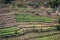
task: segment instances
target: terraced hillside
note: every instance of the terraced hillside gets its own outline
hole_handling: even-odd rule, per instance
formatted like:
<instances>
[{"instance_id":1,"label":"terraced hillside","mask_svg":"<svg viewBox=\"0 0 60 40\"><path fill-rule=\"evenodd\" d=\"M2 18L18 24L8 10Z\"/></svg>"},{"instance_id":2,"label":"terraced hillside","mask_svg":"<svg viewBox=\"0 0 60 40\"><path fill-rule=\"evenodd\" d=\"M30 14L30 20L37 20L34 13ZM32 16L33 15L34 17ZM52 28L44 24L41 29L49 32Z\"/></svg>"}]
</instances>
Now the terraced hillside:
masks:
<instances>
[{"instance_id":1,"label":"terraced hillside","mask_svg":"<svg viewBox=\"0 0 60 40\"><path fill-rule=\"evenodd\" d=\"M50 40L51 39L51 40L54 39L52 40L57 39L53 36L57 35L57 37L60 33L60 31L57 31L57 27L56 29L55 25L58 25L53 23L54 22L51 17L47 16L40 16L28 13L29 12L24 13L24 10L21 14L22 9L20 12L21 13L16 13L14 17L15 17L16 21L16 25L14 26L13 26L6 28L0 29L0 36L1 40L35 40L36 37L36 40L39 40L40 38L43 39L43 37L49 37L51 36L54 37L49 39L50 38L45 38Z\"/></svg>"},{"instance_id":2,"label":"terraced hillside","mask_svg":"<svg viewBox=\"0 0 60 40\"><path fill-rule=\"evenodd\" d=\"M59 37L60 32L59 31L56 31L56 28L55 27L33 27L33 26L32 27L13 27L13 28L6 28L6 29L2 29L0 34L2 33L3 36L0 35L0 37L2 37L3 39L0 40L38 40L41 39L41 40L46 40L47 39L47 40L57 40L58 37ZM17 29L19 29L17 30ZM8 30L8 31L7 31ZM4 32L5 32L5 33ZM4 34L4 35L3 34Z\"/></svg>"},{"instance_id":3,"label":"terraced hillside","mask_svg":"<svg viewBox=\"0 0 60 40\"><path fill-rule=\"evenodd\" d=\"M12 4L5 4L9 6L8 7L4 6L2 7L2 9L0 9L0 28L1 26L0 31L0 40L60 40L60 24L58 24L58 18L60 18L59 15L57 15L56 11L49 7L44 6L45 4L43 4L49 1L51 0L15 0L16 2L15 4L14 0ZM26 6L28 5L24 4L28 2L39 3L43 3L42 5L40 4L39 7L35 7L35 4L32 5L34 6ZM8 0L6 1L10 2ZM7 7L5 8L3 8L3 7Z\"/></svg>"}]
</instances>

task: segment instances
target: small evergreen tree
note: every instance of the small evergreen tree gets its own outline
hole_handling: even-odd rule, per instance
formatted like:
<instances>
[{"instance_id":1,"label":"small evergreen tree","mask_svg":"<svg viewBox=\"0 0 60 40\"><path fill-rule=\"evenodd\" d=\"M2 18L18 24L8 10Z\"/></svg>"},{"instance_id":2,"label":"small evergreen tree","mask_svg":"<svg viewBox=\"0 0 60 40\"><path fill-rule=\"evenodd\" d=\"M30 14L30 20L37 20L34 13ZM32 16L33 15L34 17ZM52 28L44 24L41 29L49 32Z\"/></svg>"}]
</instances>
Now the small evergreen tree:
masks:
<instances>
[{"instance_id":1,"label":"small evergreen tree","mask_svg":"<svg viewBox=\"0 0 60 40\"><path fill-rule=\"evenodd\" d=\"M58 8L60 4L60 0L53 0L48 3L53 10L57 12L56 13L58 12Z\"/></svg>"},{"instance_id":2,"label":"small evergreen tree","mask_svg":"<svg viewBox=\"0 0 60 40\"><path fill-rule=\"evenodd\" d=\"M60 25L60 19L59 17L58 22Z\"/></svg>"},{"instance_id":3,"label":"small evergreen tree","mask_svg":"<svg viewBox=\"0 0 60 40\"><path fill-rule=\"evenodd\" d=\"M53 0L49 2L50 7L52 8L56 8L56 10L59 5L60 1L58 0Z\"/></svg>"},{"instance_id":4,"label":"small evergreen tree","mask_svg":"<svg viewBox=\"0 0 60 40\"><path fill-rule=\"evenodd\" d=\"M58 29L56 30L60 30L60 25L59 25L54 26Z\"/></svg>"},{"instance_id":5,"label":"small evergreen tree","mask_svg":"<svg viewBox=\"0 0 60 40\"><path fill-rule=\"evenodd\" d=\"M10 3L9 4L13 3L11 2L15 0L2 0L2 3L6 4Z\"/></svg>"}]
</instances>

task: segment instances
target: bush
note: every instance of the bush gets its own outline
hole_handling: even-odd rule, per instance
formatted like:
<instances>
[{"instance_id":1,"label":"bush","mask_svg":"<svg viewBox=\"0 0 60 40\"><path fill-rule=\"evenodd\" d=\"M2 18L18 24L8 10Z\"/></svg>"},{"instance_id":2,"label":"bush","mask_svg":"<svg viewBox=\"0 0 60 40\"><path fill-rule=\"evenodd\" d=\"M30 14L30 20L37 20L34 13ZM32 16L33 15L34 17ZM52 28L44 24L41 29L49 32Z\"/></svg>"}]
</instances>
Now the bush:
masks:
<instances>
[{"instance_id":1,"label":"bush","mask_svg":"<svg viewBox=\"0 0 60 40\"><path fill-rule=\"evenodd\" d=\"M60 25L59 25L54 26L58 29L56 30L60 30Z\"/></svg>"},{"instance_id":2,"label":"bush","mask_svg":"<svg viewBox=\"0 0 60 40\"><path fill-rule=\"evenodd\" d=\"M33 7L39 7L39 5L40 4L37 3L33 4Z\"/></svg>"},{"instance_id":3,"label":"bush","mask_svg":"<svg viewBox=\"0 0 60 40\"><path fill-rule=\"evenodd\" d=\"M13 0L2 0L3 3L7 4L10 3L8 4L13 3L11 2L15 0Z\"/></svg>"},{"instance_id":4,"label":"bush","mask_svg":"<svg viewBox=\"0 0 60 40\"><path fill-rule=\"evenodd\" d=\"M52 13L48 10L46 11L49 16L50 14Z\"/></svg>"},{"instance_id":5,"label":"bush","mask_svg":"<svg viewBox=\"0 0 60 40\"><path fill-rule=\"evenodd\" d=\"M40 5L37 3L28 3L28 6L38 7Z\"/></svg>"},{"instance_id":6,"label":"bush","mask_svg":"<svg viewBox=\"0 0 60 40\"><path fill-rule=\"evenodd\" d=\"M24 5L20 4L16 5L19 7L26 7Z\"/></svg>"},{"instance_id":7,"label":"bush","mask_svg":"<svg viewBox=\"0 0 60 40\"><path fill-rule=\"evenodd\" d=\"M33 3L29 3L31 2L27 3L29 7L30 6L33 6Z\"/></svg>"},{"instance_id":8,"label":"bush","mask_svg":"<svg viewBox=\"0 0 60 40\"><path fill-rule=\"evenodd\" d=\"M60 25L60 19L59 17L58 22Z\"/></svg>"}]
</instances>

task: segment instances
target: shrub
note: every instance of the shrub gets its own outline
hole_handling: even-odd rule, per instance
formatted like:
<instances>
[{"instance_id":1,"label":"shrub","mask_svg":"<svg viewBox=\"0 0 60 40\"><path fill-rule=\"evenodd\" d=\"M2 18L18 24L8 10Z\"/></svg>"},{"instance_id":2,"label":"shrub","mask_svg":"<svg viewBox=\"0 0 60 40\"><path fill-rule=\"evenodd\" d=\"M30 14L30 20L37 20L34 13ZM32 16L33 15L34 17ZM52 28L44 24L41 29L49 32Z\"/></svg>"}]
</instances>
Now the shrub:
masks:
<instances>
[{"instance_id":1,"label":"shrub","mask_svg":"<svg viewBox=\"0 0 60 40\"><path fill-rule=\"evenodd\" d=\"M37 3L33 4L33 7L39 7L39 5L40 4Z\"/></svg>"},{"instance_id":2,"label":"shrub","mask_svg":"<svg viewBox=\"0 0 60 40\"><path fill-rule=\"evenodd\" d=\"M59 17L58 22L60 25L60 19Z\"/></svg>"},{"instance_id":3,"label":"shrub","mask_svg":"<svg viewBox=\"0 0 60 40\"><path fill-rule=\"evenodd\" d=\"M60 30L60 25L59 25L54 26L58 29L56 30Z\"/></svg>"},{"instance_id":4,"label":"shrub","mask_svg":"<svg viewBox=\"0 0 60 40\"><path fill-rule=\"evenodd\" d=\"M26 7L24 5L20 4L16 5L19 7Z\"/></svg>"},{"instance_id":5,"label":"shrub","mask_svg":"<svg viewBox=\"0 0 60 40\"><path fill-rule=\"evenodd\" d=\"M31 2L27 3L29 7L30 6L33 6L33 3L29 3Z\"/></svg>"},{"instance_id":6,"label":"shrub","mask_svg":"<svg viewBox=\"0 0 60 40\"><path fill-rule=\"evenodd\" d=\"M50 14L52 13L48 10L46 11L49 16Z\"/></svg>"},{"instance_id":7,"label":"shrub","mask_svg":"<svg viewBox=\"0 0 60 40\"><path fill-rule=\"evenodd\" d=\"M28 6L38 7L40 5L37 3L28 3Z\"/></svg>"},{"instance_id":8,"label":"shrub","mask_svg":"<svg viewBox=\"0 0 60 40\"><path fill-rule=\"evenodd\" d=\"M45 2L44 5L45 7L49 7L48 2Z\"/></svg>"},{"instance_id":9,"label":"shrub","mask_svg":"<svg viewBox=\"0 0 60 40\"><path fill-rule=\"evenodd\" d=\"M11 2L15 0L13 0L2 0L3 3L7 4L10 3L8 4L13 3Z\"/></svg>"}]
</instances>

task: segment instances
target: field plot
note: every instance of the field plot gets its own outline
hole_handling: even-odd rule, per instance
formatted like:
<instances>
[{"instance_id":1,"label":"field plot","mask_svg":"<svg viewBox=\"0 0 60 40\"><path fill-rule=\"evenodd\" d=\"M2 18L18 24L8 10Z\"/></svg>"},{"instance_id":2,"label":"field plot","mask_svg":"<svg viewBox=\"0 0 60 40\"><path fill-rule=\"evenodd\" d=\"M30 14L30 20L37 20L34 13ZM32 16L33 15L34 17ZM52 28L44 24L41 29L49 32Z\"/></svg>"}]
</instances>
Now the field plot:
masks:
<instances>
[{"instance_id":1,"label":"field plot","mask_svg":"<svg viewBox=\"0 0 60 40\"><path fill-rule=\"evenodd\" d=\"M59 40L56 38L60 38L59 35L60 34L56 34L57 32L56 30L55 32L53 31L51 32L46 32L38 33L34 33L34 32L26 34L21 36L9 38L3 38L3 40L9 40L7 39L12 40ZM48 35L48 36L47 37L47 35Z\"/></svg>"},{"instance_id":2,"label":"field plot","mask_svg":"<svg viewBox=\"0 0 60 40\"><path fill-rule=\"evenodd\" d=\"M34 15L24 14L16 14L16 21L19 22L53 22L51 18L49 17L42 17Z\"/></svg>"},{"instance_id":3,"label":"field plot","mask_svg":"<svg viewBox=\"0 0 60 40\"><path fill-rule=\"evenodd\" d=\"M60 40L56 38L58 38L58 35L55 35L53 36L44 37L40 38L34 38L29 40Z\"/></svg>"},{"instance_id":4,"label":"field plot","mask_svg":"<svg viewBox=\"0 0 60 40\"><path fill-rule=\"evenodd\" d=\"M16 27L10 27L12 28L8 28L0 29L0 34L1 38L3 36L11 35L14 34L17 29L18 31L18 28Z\"/></svg>"}]
</instances>

